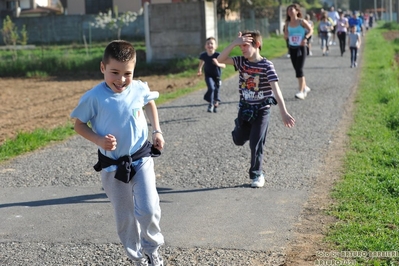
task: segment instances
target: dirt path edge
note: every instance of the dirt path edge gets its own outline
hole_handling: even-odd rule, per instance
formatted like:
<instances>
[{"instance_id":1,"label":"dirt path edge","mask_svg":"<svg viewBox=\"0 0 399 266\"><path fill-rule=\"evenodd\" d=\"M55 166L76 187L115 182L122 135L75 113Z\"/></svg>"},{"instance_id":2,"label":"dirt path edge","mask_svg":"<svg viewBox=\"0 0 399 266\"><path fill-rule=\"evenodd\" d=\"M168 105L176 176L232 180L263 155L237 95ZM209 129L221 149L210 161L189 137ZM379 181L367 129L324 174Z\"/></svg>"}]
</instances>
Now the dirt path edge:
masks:
<instances>
[{"instance_id":1,"label":"dirt path edge","mask_svg":"<svg viewBox=\"0 0 399 266\"><path fill-rule=\"evenodd\" d=\"M304 204L303 209L294 230L294 240L290 242L286 250L286 260L283 266L296 265L294 266L309 265L313 265L313 262L319 259L316 255L318 251L330 251L334 250L334 245L323 240L330 226L338 221L335 217L327 215L327 210L334 204L334 200L331 196L331 191L334 186L341 178L343 174L343 162L349 142L348 131L352 125L355 106L355 100L357 93L357 84L355 84L348 99L340 122L337 126L337 129L334 133L329 148L324 156L323 163L309 197L308 201ZM360 72L358 71L358 77Z\"/></svg>"}]
</instances>

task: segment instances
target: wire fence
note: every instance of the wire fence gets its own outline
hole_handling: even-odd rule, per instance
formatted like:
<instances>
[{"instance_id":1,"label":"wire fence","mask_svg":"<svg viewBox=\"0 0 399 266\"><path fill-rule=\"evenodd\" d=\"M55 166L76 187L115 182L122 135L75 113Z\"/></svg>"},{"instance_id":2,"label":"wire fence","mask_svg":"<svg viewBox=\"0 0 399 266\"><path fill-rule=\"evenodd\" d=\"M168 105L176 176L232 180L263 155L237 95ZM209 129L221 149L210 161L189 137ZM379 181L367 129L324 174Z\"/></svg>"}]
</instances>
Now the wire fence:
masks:
<instances>
[{"instance_id":1,"label":"wire fence","mask_svg":"<svg viewBox=\"0 0 399 266\"><path fill-rule=\"evenodd\" d=\"M229 21L222 20L218 20L217 26L218 28L218 42L228 42L233 40L237 35L239 31L250 30L259 30L263 38L269 36L269 23L267 18L263 19L248 19Z\"/></svg>"},{"instance_id":2,"label":"wire fence","mask_svg":"<svg viewBox=\"0 0 399 266\"><path fill-rule=\"evenodd\" d=\"M88 42L93 41L102 41L112 39L116 37L109 30L89 27L94 20L95 16L91 15L71 15L69 16L52 16L36 18L18 18L13 21L18 29L22 29L25 24L28 34L28 44L40 44L51 45L73 43L83 43L86 39ZM264 37L269 36L269 23L267 18L261 19L250 18L246 19L240 19L232 21L228 21L221 19L217 21L218 41L230 41L237 36L237 32L245 30L259 30ZM122 38L137 40L144 40L145 36L144 25L144 18L141 14L134 22L122 29ZM2 26L2 21L0 21L0 29ZM0 39L0 45L4 43Z\"/></svg>"}]
</instances>

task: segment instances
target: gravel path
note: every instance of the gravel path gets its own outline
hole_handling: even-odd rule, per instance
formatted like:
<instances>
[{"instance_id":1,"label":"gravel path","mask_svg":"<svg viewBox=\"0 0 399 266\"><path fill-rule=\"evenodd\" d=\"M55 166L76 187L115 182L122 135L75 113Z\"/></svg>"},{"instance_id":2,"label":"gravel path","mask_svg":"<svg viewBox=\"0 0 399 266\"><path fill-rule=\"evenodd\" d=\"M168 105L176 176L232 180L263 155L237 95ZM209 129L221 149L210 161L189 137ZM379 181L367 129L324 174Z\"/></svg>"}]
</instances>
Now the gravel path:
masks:
<instances>
[{"instance_id":1,"label":"gravel path","mask_svg":"<svg viewBox=\"0 0 399 266\"><path fill-rule=\"evenodd\" d=\"M338 46L331 47L331 55L323 58L315 42L314 56L307 59L305 73L309 87L313 89L305 101L294 99L297 83L290 60L284 57L273 60L280 79L280 83L288 110L297 121L295 129L288 129L283 126L277 107L272 108L272 118L267 140L265 161L266 183L265 188L277 190L290 189L309 193L315 180L320 173L323 156L331 144L334 131L338 130L337 125L343 115L343 107L356 83L357 69L349 69L349 55L339 56ZM205 89L160 106L159 112L166 143L163 155L155 160L159 188L188 189L213 188L247 188L249 183L247 175L249 160L249 146L235 147L231 140L231 135L237 110L237 76L224 81L221 92L222 103L217 114L206 112L207 105L202 99ZM0 189L32 187L79 187L101 185L98 175L92 171L91 167L96 157L96 147L76 135L67 141L47 147L31 154L27 154L0 165ZM7 240L6 233L0 230L0 265L130 265L119 242L100 243L92 240L71 242L33 240L29 239L18 241ZM166 245L162 249L162 253L168 265L283 265L285 260L285 246L280 246L272 250L256 251L252 250L175 246ZM0 205L0 210L5 207Z\"/></svg>"}]
</instances>

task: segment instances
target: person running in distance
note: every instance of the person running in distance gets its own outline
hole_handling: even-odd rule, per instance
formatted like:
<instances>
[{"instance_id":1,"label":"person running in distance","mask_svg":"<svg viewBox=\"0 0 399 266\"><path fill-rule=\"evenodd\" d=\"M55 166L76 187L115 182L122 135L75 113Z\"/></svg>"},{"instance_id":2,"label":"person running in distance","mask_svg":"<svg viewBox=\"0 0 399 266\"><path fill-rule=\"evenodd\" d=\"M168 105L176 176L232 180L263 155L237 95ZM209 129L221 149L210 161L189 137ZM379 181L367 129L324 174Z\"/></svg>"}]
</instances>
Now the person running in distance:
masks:
<instances>
[{"instance_id":1,"label":"person running in distance","mask_svg":"<svg viewBox=\"0 0 399 266\"><path fill-rule=\"evenodd\" d=\"M345 51L346 43L347 28L349 27L348 20L348 19L344 17L344 13L342 11L338 13L340 17L337 21L336 30L337 28L337 34L339 41L339 43L341 55L342 57Z\"/></svg>"},{"instance_id":2,"label":"person running in distance","mask_svg":"<svg viewBox=\"0 0 399 266\"><path fill-rule=\"evenodd\" d=\"M357 15L355 11L354 11L352 15L353 16L348 19L349 28L352 28L352 26L356 26L356 32L361 33L361 27L362 25L360 20Z\"/></svg>"},{"instance_id":3,"label":"person running in distance","mask_svg":"<svg viewBox=\"0 0 399 266\"><path fill-rule=\"evenodd\" d=\"M365 28L364 26L365 22L364 17L362 12L361 11L358 15L358 18L360 22L360 28L361 36L364 36L365 32Z\"/></svg>"},{"instance_id":4,"label":"person running in distance","mask_svg":"<svg viewBox=\"0 0 399 266\"><path fill-rule=\"evenodd\" d=\"M350 28L350 32L348 36L348 45L350 49L351 68L353 67L357 67L357 54L359 47L360 49L361 41L361 33L360 33L356 31L356 25L354 25Z\"/></svg>"},{"instance_id":5,"label":"person running in distance","mask_svg":"<svg viewBox=\"0 0 399 266\"><path fill-rule=\"evenodd\" d=\"M321 17L323 13L324 15L325 11L322 7L320 10L321 11L317 13L316 16L316 20L319 21L321 20Z\"/></svg>"},{"instance_id":6,"label":"person running in distance","mask_svg":"<svg viewBox=\"0 0 399 266\"><path fill-rule=\"evenodd\" d=\"M201 53L199 57L200 62L199 63L197 75L202 75L202 68L204 67L205 80L207 87L207 91L204 96L204 100L208 102L209 104L207 111L216 113L220 102L219 93L222 81L221 80L221 75L222 73L221 68L225 68L227 65L219 63L217 59L219 52L216 52L217 46L216 40L213 36L206 39L205 48L206 51Z\"/></svg>"},{"instance_id":7,"label":"person running in distance","mask_svg":"<svg viewBox=\"0 0 399 266\"><path fill-rule=\"evenodd\" d=\"M369 28L373 28L374 18L374 17L373 13L370 13L368 22L369 26Z\"/></svg>"},{"instance_id":8,"label":"person running in distance","mask_svg":"<svg viewBox=\"0 0 399 266\"><path fill-rule=\"evenodd\" d=\"M239 99L239 109L232 135L234 145L243 146L248 140L251 152L251 162L249 170L249 177L252 181L250 186L256 188L263 187L265 183L265 177L262 169L264 149L263 149L266 139L272 105L278 104L280 112L284 125L290 128L295 126L295 119L288 112L278 82L278 77L273 63L266 58L261 56L260 52L262 48L262 37L259 31L245 31L239 33L237 38L230 43L221 53L218 57L218 61L230 65L234 65L235 69L239 71L239 81L238 85ZM242 56L229 57L233 49L238 46L241 50Z\"/></svg>"},{"instance_id":9,"label":"person running in distance","mask_svg":"<svg viewBox=\"0 0 399 266\"><path fill-rule=\"evenodd\" d=\"M333 26L331 30L332 36L331 35L332 39L331 42L328 44L332 45L336 45L335 38L337 22L338 18L339 20L339 15L337 11L335 10L334 6L331 6L330 9L327 14L330 19L331 19L332 23Z\"/></svg>"},{"instance_id":10,"label":"person running in distance","mask_svg":"<svg viewBox=\"0 0 399 266\"><path fill-rule=\"evenodd\" d=\"M306 84L303 68L305 63L307 51L306 52L306 47L308 43L307 40L313 33L313 29L306 20L302 18L302 14L300 8L298 4L293 4L287 7L287 12L286 25L284 35L285 39L288 39L289 43L290 51L290 56L292 64L295 70L296 76L298 82L299 92L295 94L295 97L299 99L305 99L307 95L311 90Z\"/></svg>"},{"instance_id":11,"label":"person running in distance","mask_svg":"<svg viewBox=\"0 0 399 266\"><path fill-rule=\"evenodd\" d=\"M161 212L159 198L156 186L153 157L159 156L165 142L161 131L155 99L159 96L159 92L151 92L147 84L138 80L133 80L133 75L136 65L136 51L131 43L121 40L114 40L106 46L100 65L100 69L104 76L104 81L82 95L78 104L72 112L71 117L76 119L74 127L77 133L98 146L98 162L93 168L100 173L103 188L113 207L118 235L127 254L134 264L140 266L163 266L163 260L159 253L159 247L164 244L164 238L160 229ZM153 129L152 136L152 145L148 140L148 125L143 111L143 107Z\"/></svg>"},{"instance_id":12,"label":"person running in distance","mask_svg":"<svg viewBox=\"0 0 399 266\"><path fill-rule=\"evenodd\" d=\"M321 42L321 47L323 55L323 56L328 55L329 49L329 39L331 34L331 30L333 27L332 23L328 20L328 18L326 14L325 13L322 17L318 27L318 32Z\"/></svg>"},{"instance_id":13,"label":"person running in distance","mask_svg":"<svg viewBox=\"0 0 399 266\"><path fill-rule=\"evenodd\" d=\"M307 40L307 55L312 56L313 54L311 49L312 47L312 39L313 33ZM305 17L306 20L312 28L314 32L314 24L312 20L311 19L309 14L306 14ZM308 34L307 30L306 33L307 34Z\"/></svg>"},{"instance_id":14,"label":"person running in distance","mask_svg":"<svg viewBox=\"0 0 399 266\"><path fill-rule=\"evenodd\" d=\"M286 57L289 58L290 58L289 45L288 39L286 39L285 42L286 42L287 52ZM285 32L285 24L283 27L283 32Z\"/></svg>"}]
</instances>

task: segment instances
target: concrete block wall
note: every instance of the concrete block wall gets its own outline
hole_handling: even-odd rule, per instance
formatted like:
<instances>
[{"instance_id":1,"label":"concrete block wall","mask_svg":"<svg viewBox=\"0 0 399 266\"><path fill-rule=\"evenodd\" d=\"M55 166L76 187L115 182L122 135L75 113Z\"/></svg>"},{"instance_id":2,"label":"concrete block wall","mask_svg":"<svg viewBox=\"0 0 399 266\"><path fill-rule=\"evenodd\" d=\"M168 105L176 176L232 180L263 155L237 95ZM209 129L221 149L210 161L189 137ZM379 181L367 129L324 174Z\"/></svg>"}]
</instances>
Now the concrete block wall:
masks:
<instances>
[{"instance_id":1,"label":"concrete block wall","mask_svg":"<svg viewBox=\"0 0 399 266\"><path fill-rule=\"evenodd\" d=\"M201 1L199 2L176 3L170 4L156 4L148 5L148 18L149 20L148 31L149 40L147 40L147 49L151 49L151 58L147 58L149 62L154 61L163 61L175 58L183 58L189 56L198 57L199 53L204 50L205 39L210 36L217 38L217 29L216 10L213 2Z\"/></svg>"}]
</instances>

